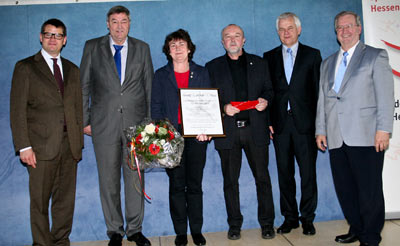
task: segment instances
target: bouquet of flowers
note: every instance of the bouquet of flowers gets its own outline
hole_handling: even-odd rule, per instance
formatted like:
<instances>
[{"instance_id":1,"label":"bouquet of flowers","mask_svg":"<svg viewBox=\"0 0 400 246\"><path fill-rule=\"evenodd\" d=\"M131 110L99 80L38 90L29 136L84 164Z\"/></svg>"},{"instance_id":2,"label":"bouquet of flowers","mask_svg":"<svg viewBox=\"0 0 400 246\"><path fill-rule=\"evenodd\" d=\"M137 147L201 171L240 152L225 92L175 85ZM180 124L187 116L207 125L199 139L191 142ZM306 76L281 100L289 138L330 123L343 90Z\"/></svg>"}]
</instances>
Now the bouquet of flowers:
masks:
<instances>
[{"instance_id":1,"label":"bouquet of flowers","mask_svg":"<svg viewBox=\"0 0 400 246\"><path fill-rule=\"evenodd\" d=\"M184 145L184 140L180 133L178 132L168 120L159 120L155 121L150 119L145 119L143 122L136 126L125 129L125 134L128 139L129 162L132 169L137 169L154 168L158 167L165 168L172 168L179 165L183 151Z\"/></svg>"}]
</instances>

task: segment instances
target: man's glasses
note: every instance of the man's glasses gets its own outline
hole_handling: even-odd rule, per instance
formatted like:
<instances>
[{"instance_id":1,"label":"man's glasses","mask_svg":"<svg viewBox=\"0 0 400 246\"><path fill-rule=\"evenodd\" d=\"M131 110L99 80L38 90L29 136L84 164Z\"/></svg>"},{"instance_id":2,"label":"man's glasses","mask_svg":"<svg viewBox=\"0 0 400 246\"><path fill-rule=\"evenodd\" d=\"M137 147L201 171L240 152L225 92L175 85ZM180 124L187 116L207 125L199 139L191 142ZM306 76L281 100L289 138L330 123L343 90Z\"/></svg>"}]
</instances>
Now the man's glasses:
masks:
<instances>
[{"instance_id":1,"label":"man's glasses","mask_svg":"<svg viewBox=\"0 0 400 246\"><path fill-rule=\"evenodd\" d=\"M41 34L45 37L43 38L50 39L53 37L57 40L62 40L64 38L64 34L55 33L45 32Z\"/></svg>"}]
</instances>

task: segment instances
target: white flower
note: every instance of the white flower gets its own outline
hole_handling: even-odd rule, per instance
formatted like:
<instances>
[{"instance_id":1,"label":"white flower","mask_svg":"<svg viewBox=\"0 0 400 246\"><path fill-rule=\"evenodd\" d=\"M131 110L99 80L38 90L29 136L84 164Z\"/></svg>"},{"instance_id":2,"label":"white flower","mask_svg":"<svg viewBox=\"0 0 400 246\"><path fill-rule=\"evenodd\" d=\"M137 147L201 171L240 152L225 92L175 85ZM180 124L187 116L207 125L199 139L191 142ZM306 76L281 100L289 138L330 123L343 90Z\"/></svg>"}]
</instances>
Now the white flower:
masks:
<instances>
[{"instance_id":1,"label":"white flower","mask_svg":"<svg viewBox=\"0 0 400 246\"><path fill-rule=\"evenodd\" d=\"M146 126L144 130L147 134L154 134L155 130L155 128L156 128L154 124L151 123L151 124L146 125Z\"/></svg>"},{"instance_id":2,"label":"white flower","mask_svg":"<svg viewBox=\"0 0 400 246\"><path fill-rule=\"evenodd\" d=\"M143 138L148 134L144 131L143 131L140 133L142 137Z\"/></svg>"}]
</instances>

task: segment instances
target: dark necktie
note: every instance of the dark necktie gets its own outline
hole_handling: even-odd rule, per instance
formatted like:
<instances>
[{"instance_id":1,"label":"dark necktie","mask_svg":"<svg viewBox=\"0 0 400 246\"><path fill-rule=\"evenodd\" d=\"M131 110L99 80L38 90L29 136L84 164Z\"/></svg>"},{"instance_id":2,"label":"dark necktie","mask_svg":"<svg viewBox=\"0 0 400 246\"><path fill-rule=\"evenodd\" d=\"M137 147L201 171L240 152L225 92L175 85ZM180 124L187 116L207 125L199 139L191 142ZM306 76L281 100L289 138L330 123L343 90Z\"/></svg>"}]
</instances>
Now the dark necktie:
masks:
<instances>
[{"instance_id":1,"label":"dark necktie","mask_svg":"<svg viewBox=\"0 0 400 246\"><path fill-rule=\"evenodd\" d=\"M123 47L124 46L118 45L113 45L115 49L115 51L114 58L118 73L120 79L121 81L121 54L120 52Z\"/></svg>"},{"instance_id":2,"label":"dark necktie","mask_svg":"<svg viewBox=\"0 0 400 246\"><path fill-rule=\"evenodd\" d=\"M64 95L64 85L61 73L61 71L57 63L57 58L51 58L53 61L53 68L54 76L56 80L58 83L59 88L62 96Z\"/></svg>"}]
</instances>

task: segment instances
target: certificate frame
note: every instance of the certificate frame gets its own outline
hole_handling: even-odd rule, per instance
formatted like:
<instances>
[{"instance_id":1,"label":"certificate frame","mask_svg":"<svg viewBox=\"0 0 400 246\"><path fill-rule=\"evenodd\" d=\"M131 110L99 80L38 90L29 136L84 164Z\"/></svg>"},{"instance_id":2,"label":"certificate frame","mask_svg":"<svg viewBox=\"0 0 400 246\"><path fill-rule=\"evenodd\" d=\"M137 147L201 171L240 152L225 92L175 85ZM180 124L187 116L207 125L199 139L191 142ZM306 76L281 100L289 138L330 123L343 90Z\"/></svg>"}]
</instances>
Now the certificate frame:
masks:
<instances>
[{"instance_id":1,"label":"certificate frame","mask_svg":"<svg viewBox=\"0 0 400 246\"><path fill-rule=\"evenodd\" d=\"M181 88L179 91L180 109L182 125L182 133L183 137L195 137L199 134L205 134L212 137L225 137L225 133L222 121L222 116L220 104L219 92L217 88Z\"/></svg>"}]
</instances>

